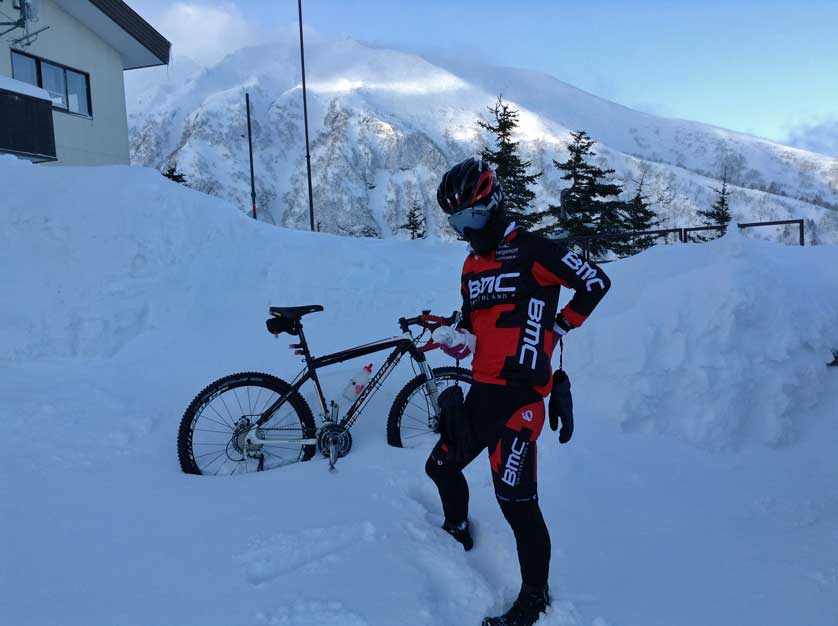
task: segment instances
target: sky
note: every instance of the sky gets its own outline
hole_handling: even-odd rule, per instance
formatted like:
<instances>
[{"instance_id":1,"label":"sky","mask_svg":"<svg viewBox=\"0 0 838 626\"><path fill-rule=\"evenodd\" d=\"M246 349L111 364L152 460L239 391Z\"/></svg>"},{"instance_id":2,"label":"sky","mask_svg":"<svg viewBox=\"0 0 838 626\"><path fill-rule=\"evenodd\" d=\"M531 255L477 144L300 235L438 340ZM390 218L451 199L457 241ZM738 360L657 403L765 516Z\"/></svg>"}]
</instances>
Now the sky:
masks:
<instances>
[{"instance_id":1,"label":"sky","mask_svg":"<svg viewBox=\"0 0 838 626\"><path fill-rule=\"evenodd\" d=\"M307 28L324 35L346 34L365 42L426 55L475 55L489 63L543 71L588 92L649 113L695 120L780 141L796 141L800 146L838 128L838 0L705 0L699 1L665 0L520 0L516 2L489 0L303 0L303 21ZM297 26L297 3L293 0L130 0L131 5L173 42L175 59L179 53L209 64L238 47L265 42Z\"/></svg>"}]
</instances>

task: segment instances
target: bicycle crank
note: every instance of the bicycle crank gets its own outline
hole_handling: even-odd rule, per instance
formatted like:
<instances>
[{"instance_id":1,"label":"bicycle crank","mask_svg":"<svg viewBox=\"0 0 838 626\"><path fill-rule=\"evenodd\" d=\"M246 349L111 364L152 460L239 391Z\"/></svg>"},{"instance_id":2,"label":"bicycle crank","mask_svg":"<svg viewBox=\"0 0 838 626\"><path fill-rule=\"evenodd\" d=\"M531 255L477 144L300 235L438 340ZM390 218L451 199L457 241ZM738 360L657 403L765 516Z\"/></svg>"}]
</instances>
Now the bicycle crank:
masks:
<instances>
[{"instance_id":1,"label":"bicycle crank","mask_svg":"<svg viewBox=\"0 0 838 626\"><path fill-rule=\"evenodd\" d=\"M332 471L338 459L347 455L351 449L352 445L352 438L349 430L339 424L331 423L327 423L317 432L317 444L321 454L329 459L330 467Z\"/></svg>"}]
</instances>

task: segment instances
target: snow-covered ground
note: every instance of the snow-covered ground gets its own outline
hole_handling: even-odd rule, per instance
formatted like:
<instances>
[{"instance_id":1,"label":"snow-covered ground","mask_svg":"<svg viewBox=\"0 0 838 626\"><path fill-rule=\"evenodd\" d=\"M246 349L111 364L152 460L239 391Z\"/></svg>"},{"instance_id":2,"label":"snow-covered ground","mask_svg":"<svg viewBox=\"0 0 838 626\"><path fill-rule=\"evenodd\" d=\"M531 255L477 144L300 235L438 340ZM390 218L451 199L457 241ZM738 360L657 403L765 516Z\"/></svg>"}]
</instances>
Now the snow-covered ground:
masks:
<instances>
[{"instance_id":1,"label":"snow-covered ground","mask_svg":"<svg viewBox=\"0 0 838 626\"><path fill-rule=\"evenodd\" d=\"M403 363L353 429L355 447L331 475L324 460L227 480L185 475L178 468L174 441L182 410L205 383L224 374L249 368L291 377L300 364L262 325L269 305L324 303L326 311L306 318L306 331L317 354L394 334L396 318L427 308L449 313L457 304L462 244L342 238L281 229L249 220L236 208L169 182L153 171L130 168L40 168L0 157L0 372L0 624L19 626L283 625L310 626L469 625L509 604L518 587L513 539L494 501L487 462L481 457L469 469L477 545L468 555L438 529L442 515L433 486L423 473L425 452L389 448L383 435L386 413L398 388L414 373ZM607 267L615 286L587 326L570 335L565 356L576 394L577 432L566 447L547 429L540 443L540 494L555 546L551 582L555 603L544 626L834 626L838 621L838 370L823 367L838 336L838 247L795 247L747 240L734 233L718 242L657 248ZM327 373L327 392L336 397L357 363Z\"/></svg>"}]
</instances>

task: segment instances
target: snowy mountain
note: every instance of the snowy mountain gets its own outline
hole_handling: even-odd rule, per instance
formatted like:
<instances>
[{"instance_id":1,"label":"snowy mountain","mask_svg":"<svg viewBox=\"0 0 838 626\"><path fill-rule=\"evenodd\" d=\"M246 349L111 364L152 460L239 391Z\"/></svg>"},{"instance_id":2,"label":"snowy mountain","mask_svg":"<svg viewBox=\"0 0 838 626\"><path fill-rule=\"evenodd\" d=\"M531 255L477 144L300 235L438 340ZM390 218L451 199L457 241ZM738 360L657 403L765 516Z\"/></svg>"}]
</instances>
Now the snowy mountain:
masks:
<instances>
[{"instance_id":1,"label":"snowy mountain","mask_svg":"<svg viewBox=\"0 0 838 626\"><path fill-rule=\"evenodd\" d=\"M708 207L715 199L712 190L725 167L734 186L733 213L738 220L809 218L809 241L838 241L838 160L703 124L648 115L605 101L538 72L447 61L434 63L412 54L366 46L349 38L315 39L306 47L316 218L325 232L388 237L398 232L414 199L424 206L432 235L444 231L433 195L440 176L448 166L477 151L482 141L475 121L501 92L521 113L520 140L525 156L546 173L537 191L539 209L557 201L562 182L551 160L564 159L570 130L586 129L597 142L601 160L614 168L630 194L643 171L655 207L667 227L696 224L695 209ZM250 205L244 93L249 90L254 104L254 133L258 199L267 220L290 227L309 228L298 48L295 41L238 50L214 66L197 70L188 60L170 72L156 69L153 80L137 72L128 77L132 162L157 168L175 163L197 189L228 199L244 210ZM762 235L793 238L792 230Z\"/></svg>"},{"instance_id":2,"label":"snowy mountain","mask_svg":"<svg viewBox=\"0 0 838 626\"><path fill-rule=\"evenodd\" d=\"M443 513L424 467L427 450L393 449L385 444L384 423L395 393L415 373L400 365L353 428L354 447L331 474L322 458L269 472L225 479L183 475L174 449L178 422L189 400L209 381L233 371L263 370L289 379L301 367L297 357L263 328L268 306L322 303L326 310L306 318L307 336L316 354L398 334L397 318L426 308L449 313L457 304L464 243L356 239L276 228L247 219L236 207L165 180L154 170L127 167L45 168L0 156L0 247L9 261L0 264L0 460L0 623L18 626L240 626L477 626L483 616L508 605L519 585L513 537L497 508L485 457L468 467L477 546L467 554L439 529ZM565 365L573 381L577 427L571 443L561 447L546 428L539 443L539 497L553 539L552 608L538 626L834 626L838 621L838 503L835 490L838 399L838 369L823 367L838 339L838 246L799 247L747 240L735 233L709 244L661 246L607 266L613 287L587 324L566 339ZM358 362L323 371L326 394L337 398ZM434 365L452 364L436 351L429 353Z\"/></svg>"},{"instance_id":3,"label":"snowy mountain","mask_svg":"<svg viewBox=\"0 0 838 626\"><path fill-rule=\"evenodd\" d=\"M803 149L838 158L838 118L832 118L795 128L790 135L789 140L790 144Z\"/></svg>"}]
</instances>

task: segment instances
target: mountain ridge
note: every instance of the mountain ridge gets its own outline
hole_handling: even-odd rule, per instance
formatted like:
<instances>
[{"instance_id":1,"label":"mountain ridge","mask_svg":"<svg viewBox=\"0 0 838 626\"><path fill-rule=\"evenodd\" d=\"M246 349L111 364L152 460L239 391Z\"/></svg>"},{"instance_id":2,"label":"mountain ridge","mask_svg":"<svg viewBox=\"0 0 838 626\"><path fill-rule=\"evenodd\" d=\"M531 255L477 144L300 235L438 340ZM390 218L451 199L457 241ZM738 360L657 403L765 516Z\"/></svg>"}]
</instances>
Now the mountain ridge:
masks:
<instances>
[{"instance_id":1,"label":"mountain ridge","mask_svg":"<svg viewBox=\"0 0 838 626\"><path fill-rule=\"evenodd\" d=\"M545 174L536 189L535 211L556 203L564 183L551 161L564 159L569 132L584 128L597 142L598 161L615 170L618 181L626 184L626 196L634 192L632 182L644 174L657 213L667 227L698 224L697 210L713 204L712 190L725 168L734 193L733 216L741 221L803 217L808 220L810 242L838 240L838 159L785 146L769 140L691 121L650 115L586 92L543 72L480 65L472 61L435 63L415 53L369 46L348 37L317 40L307 48L307 73L314 195L320 228L332 233L383 237L398 236L409 206L417 199L424 207L430 235L451 236L435 207L433 195L440 176L450 165L478 151L484 140L475 122L500 93L520 111L519 139L523 156ZM132 162L159 168L175 164L197 189L231 200L244 209L250 205L244 104L244 91L251 93L258 202L264 220L291 227L308 228L308 204L297 49L288 41L237 50L215 65L176 79L164 79L129 97ZM771 237L783 239L785 230L778 229Z\"/></svg>"}]
</instances>

